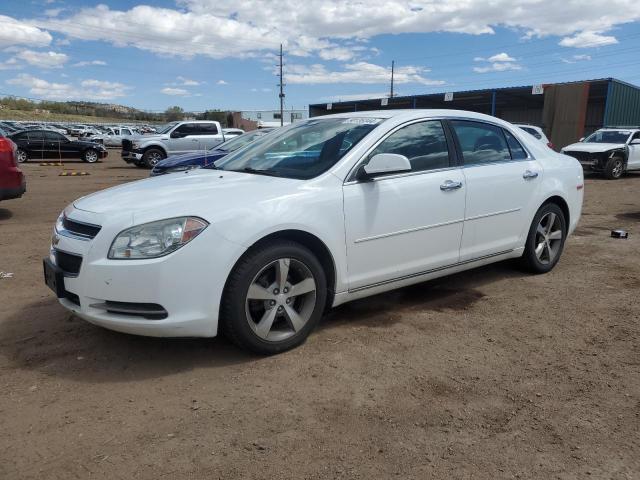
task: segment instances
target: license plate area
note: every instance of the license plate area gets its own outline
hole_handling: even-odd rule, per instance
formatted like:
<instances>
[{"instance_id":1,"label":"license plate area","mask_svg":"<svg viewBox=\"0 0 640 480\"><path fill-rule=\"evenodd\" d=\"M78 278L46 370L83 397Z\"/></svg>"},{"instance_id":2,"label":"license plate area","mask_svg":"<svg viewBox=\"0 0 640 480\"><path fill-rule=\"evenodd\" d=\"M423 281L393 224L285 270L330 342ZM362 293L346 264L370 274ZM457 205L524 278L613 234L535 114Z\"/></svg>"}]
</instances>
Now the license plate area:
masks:
<instances>
[{"instance_id":1,"label":"license plate area","mask_svg":"<svg viewBox=\"0 0 640 480\"><path fill-rule=\"evenodd\" d=\"M64 274L62 270L54 264L49 258L45 258L43 261L44 279L46 284L51 290L55 292L58 298L64 298L65 296Z\"/></svg>"}]
</instances>

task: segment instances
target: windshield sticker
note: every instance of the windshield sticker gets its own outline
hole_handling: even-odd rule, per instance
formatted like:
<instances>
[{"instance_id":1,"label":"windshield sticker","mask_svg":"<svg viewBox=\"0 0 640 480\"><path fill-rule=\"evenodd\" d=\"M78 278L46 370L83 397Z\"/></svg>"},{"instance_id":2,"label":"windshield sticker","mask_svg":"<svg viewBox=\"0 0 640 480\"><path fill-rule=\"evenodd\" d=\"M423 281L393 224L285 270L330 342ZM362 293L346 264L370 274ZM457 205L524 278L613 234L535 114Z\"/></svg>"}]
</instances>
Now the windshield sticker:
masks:
<instances>
[{"instance_id":1,"label":"windshield sticker","mask_svg":"<svg viewBox=\"0 0 640 480\"><path fill-rule=\"evenodd\" d=\"M364 118L356 117L354 118L349 118L342 122L344 124L351 124L370 125L374 125L379 123L383 120L379 118Z\"/></svg>"}]
</instances>

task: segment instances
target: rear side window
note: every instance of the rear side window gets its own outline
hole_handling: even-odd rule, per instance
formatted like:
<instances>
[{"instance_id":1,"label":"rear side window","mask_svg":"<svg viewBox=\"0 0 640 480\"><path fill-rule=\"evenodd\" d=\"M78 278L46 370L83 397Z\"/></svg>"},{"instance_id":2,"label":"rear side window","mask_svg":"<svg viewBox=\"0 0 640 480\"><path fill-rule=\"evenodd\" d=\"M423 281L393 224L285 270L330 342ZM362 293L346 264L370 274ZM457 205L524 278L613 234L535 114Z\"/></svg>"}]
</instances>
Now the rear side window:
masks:
<instances>
[{"instance_id":1,"label":"rear side window","mask_svg":"<svg viewBox=\"0 0 640 480\"><path fill-rule=\"evenodd\" d=\"M214 135L218 134L218 130L216 125L214 124L193 124L195 132L197 133L192 133L195 135Z\"/></svg>"},{"instance_id":2,"label":"rear side window","mask_svg":"<svg viewBox=\"0 0 640 480\"><path fill-rule=\"evenodd\" d=\"M524 149L520 143L508 130L503 130L511 153L511 158L514 160L522 160L528 157L527 153Z\"/></svg>"},{"instance_id":3,"label":"rear side window","mask_svg":"<svg viewBox=\"0 0 640 480\"><path fill-rule=\"evenodd\" d=\"M532 128L524 127L520 127L524 130L539 140L542 138L542 137L539 132Z\"/></svg>"},{"instance_id":4,"label":"rear side window","mask_svg":"<svg viewBox=\"0 0 640 480\"><path fill-rule=\"evenodd\" d=\"M441 122L433 120L415 123L399 129L384 140L368 157L370 158L377 154L386 153L400 154L408 158L413 171L425 171L449 167L449 153L445 134Z\"/></svg>"},{"instance_id":5,"label":"rear side window","mask_svg":"<svg viewBox=\"0 0 640 480\"><path fill-rule=\"evenodd\" d=\"M470 165L508 161L511 160L511 154L502 128L489 124L478 122L454 120L450 122L460 144L465 165Z\"/></svg>"}]
</instances>

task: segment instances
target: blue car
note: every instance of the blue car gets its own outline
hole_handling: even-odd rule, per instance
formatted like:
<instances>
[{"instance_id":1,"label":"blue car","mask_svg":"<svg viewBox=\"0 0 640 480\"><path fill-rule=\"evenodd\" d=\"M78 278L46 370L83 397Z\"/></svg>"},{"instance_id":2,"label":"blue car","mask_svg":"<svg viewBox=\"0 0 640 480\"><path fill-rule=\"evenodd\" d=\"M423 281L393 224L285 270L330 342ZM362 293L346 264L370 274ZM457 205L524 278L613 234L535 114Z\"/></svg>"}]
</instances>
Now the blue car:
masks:
<instances>
[{"instance_id":1,"label":"blue car","mask_svg":"<svg viewBox=\"0 0 640 480\"><path fill-rule=\"evenodd\" d=\"M233 138L208 150L199 151L169 156L169 157L157 163L151 171L150 176L156 176L171 173L185 171L210 165L225 156L273 130L273 128L262 128L264 129L255 130Z\"/></svg>"}]
</instances>

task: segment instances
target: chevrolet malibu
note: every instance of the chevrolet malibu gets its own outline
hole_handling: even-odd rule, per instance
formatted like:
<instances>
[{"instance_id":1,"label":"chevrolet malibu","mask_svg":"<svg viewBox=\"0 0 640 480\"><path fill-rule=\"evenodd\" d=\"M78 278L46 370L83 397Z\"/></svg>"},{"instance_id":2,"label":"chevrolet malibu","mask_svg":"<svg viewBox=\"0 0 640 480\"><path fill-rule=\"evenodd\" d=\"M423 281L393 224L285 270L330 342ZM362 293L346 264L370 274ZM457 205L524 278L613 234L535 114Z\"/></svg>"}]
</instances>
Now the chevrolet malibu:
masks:
<instances>
[{"instance_id":1,"label":"chevrolet malibu","mask_svg":"<svg viewBox=\"0 0 640 480\"><path fill-rule=\"evenodd\" d=\"M493 117L470 112L443 110L386 110L324 116L291 125L233 153L214 166L122 185L75 200L62 212L55 225L50 254L44 261L45 281L54 290L62 305L91 323L122 332L155 336L213 337L222 331L239 346L264 354L276 353L302 344L328 308L371 295L502 260L518 258L531 273L546 273L559 261L566 239L579 222L583 198L583 171L577 160L552 151L522 130Z\"/></svg>"}]
</instances>

